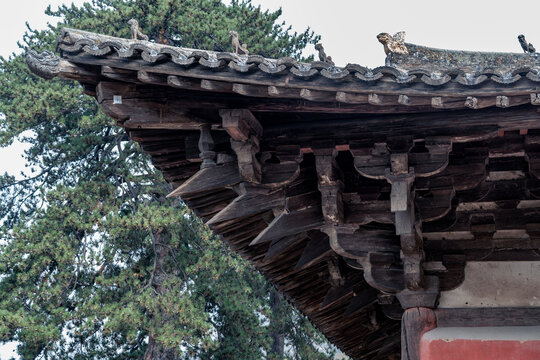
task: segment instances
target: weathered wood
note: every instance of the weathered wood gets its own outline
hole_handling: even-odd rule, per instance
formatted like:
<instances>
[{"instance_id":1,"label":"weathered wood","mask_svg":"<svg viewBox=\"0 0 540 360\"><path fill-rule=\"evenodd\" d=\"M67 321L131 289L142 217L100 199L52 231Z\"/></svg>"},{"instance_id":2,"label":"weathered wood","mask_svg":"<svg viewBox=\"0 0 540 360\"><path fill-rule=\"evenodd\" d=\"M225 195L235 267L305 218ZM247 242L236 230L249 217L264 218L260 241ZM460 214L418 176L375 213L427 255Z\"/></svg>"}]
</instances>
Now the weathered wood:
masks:
<instances>
[{"instance_id":1,"label":"weathered wood","mask_svg":"<svg viewBox=\"0 0 540 360\"><path fill-rule=\"evenodd\" d=\"M422 238L417 229L412 229L417 222L414 205L414 192L411 191L411 186L415 175L414 168L409 168L409 156L405 153L391 154L391 168L387 170L386 178L392 184L391 195L391 211L395 213L395 223L396 235L400 235L401 250L400 254L403 262L404 279L407 288L411 290L420 290L424 285L423 271L422 264L424 258Z\"/></svg>"},{"instance_id":2,"label":"weathered wood","mask_svg":"<svg viewBox=\"0 0 540 360\"><path fill-rule=\"evenodd\" d=\"M320 203L317 192L313 191L305 193L300 193L287 197L284 210L276 217L272 221L265 230L260 233L258 237L253 240L250 245L273 240L281 237L290 235L299 232L315 229L319 227L323 221L322 214L320 210Z\"/></svg>"},{"instance_id":3,"label":"weathered wood","mask_svg":"<svg viewBox=\"0 0 540 360\"><path fill-rule=\"evenodd\" d=\"M326 64L311 63L309 71L294 65L296 74L290 75L291 59L280 59L275 72L259 57L248 57L246 64L229 59L227 54L200 53L187 60L170 48L170 54L155 62L150 52L128 58L109 55L105 46L98 57L66 51L65 56L90 72L86 85L95 94L102 109L132 133L167 179L173 182L189 207L210 224L236 252L252 261L290 300L312 319L330 340L342 345L354 358L385 359L394 352L399 325L380 314L400 314L396 299L374 306L377 289L398 296L405 307L434 304L435 293L429 285L433 275L440 279L440 289L456 287L462 280L464 263L472 259L540 259L540 206L535 202L540 195L540 149L538 112L531 104L538 102L536 75L532 72L513 83L486 73L476 85L469 84L480 78L451 74L440 79L416 73L400 77L389 67L374 75L359 67L328 69ZM250 112L265 130L255 137L252 129L222 131L219 110L240 108ZM214 141L203 141L206 164L214 166L200 171L184 183L200 162L193 136L203 123ZM387 169L396 177L407 174L412 166L415 184L389 185ZM350 287L340 282L351 273L364 275ZM249 192L239 191L238 184L247 181L261 182ZM335 237L322 234L318 229L338 224ZM430 266L422 266L422 241ZM108 77L115 80L94 87L91 83ZM422 290L418 275L427 274ZM337 267L324 262L334 256ZM260 177L255 176L257 160L260 164ZM409 144L410 148L399 148L400 141ZM260 236L263 242L248 246ZM366 291L366 298L356 298Z\"/></svg>"},{"instance_id":4,"label":"weathered wood","mask_svg":"<svg viewBox=\"0 0 540 360\"><path fill-rule=\"evenodd\" d=\"M315 157L318 181L318 188L321 193L322 210L325 220L329 224L334 224L343 223L344 217L344 207L342 198L343 184L340 178L339 170L335 158L337 156L337 152L333 151L328 154L323 151L315 150Z\"/></svg>"},{"instance_id":5,"label":"weathered wood","mask_svg":"<svg viewBox=\"0 0 540 360\"><path fill-rule=\"evenodd\" d=\"M127 126L131 128L164 128L192 130L196 128L205 121L189 113L187 110L165 104L148 102L140 100L134 100L129 96L136 96L136 88L134 84L128 84L108 82L101 81L96 88L97 99L101 106L102 110L108 115L122 122L129 120Z\"/></svg>"},{"instance_id":6,"label":"weathered wood","mask_svg":"<svg viewBox=\"0 0 540 360\"><path fill-rule=\"evenodd\" d=\"M429 152L423 153L416 153L402 154L407 156L409 166L414 168L416 176L425 177L434 175L443 171L448 164L448 158L451 148L451 139L448 137L426 138L426 147ZM375 143L372 148L351 148L355 161L355 166L359 173L369 178L380 179L384 179L386 169L392 166L392 156L396 156L399 154L392 154L388 151L386 143Z\"/></svg>"},{"instance_id":7,"label":"weathered wood","mask_svg":"<svg viewBox=\"0 0 540 360\"><path fill-rule=\"evenodd\" d=\"M300 92L300 97L307 100L311 101L326 102L330 102L335 101L336 97L335 93L326 92L314 90L307 89L303 88Z\"/></svg>"},{"instance_id":8,"label":"weathered wood","mask_svg":"<svg viewBox=\"0 0 540 360\"><path fill-rule=\"evenodd\" d=\"M186 114L185 118L181 118L180 113L178 117L183 121L169 121L165 119L156 121L152 117L148 118L140 118L128 119L120 125L127 130L136 129L154 129L189 130L199 130L201 123L196 117L191 117L190 115Z\"/></svg>"},{"instance_id":9,"label":"weathered wood","mask_svg":"<svg viewBox=\"0 0 540 360\"><path fill-rule=\"evenodd\" d=\"M340 286L338 287L331 287L326 294L319 310L323 311L328 308L335 305L336 303L345 301L352 297L353 293L352 289L344 286Z\"/></svg>"},{"instance_id":10,"label":"weathered wood","mask_svg":"<svg viewBox=\"0 0 540 360\"><path fill-rule=\"evenodd\" d=\"M198 143L198 147L200 152L200 158L202 159L201 168L202 169L208 168L216 166L216 160L215 162L216 153L212 150L214 150L214 141L212 137L210 124L203 124L200 129L200 135Z\"/></svg>"},{"instance_id":11,"label":"weathered wood","mask_svg":"<svg viewBox=\"0 0 540 360\"><path fill-rule=\"evenodd\" d=\"M400 291L404 288L403 268L394 265L399 246L390 241L382 244L380 239L376 241L371 241L360 246L357 238L363 236L373 239L365 231L355 234L357 228L349 226L326 226L322 229L329 237L331 248L338 254L348 259L353 259L360 263L364 272L364 277L367 283L371 286L382 291L390 293ZM348 245L346 241L349 238L355 240Z\"/></svg>"},{"instance_id":12,"label":"weathered wood","mask_svg":"<svg viewBox=\"0 0 540 360\"><path fill-rule=\"evenodd\" d=\"M238 197L225 208L211 219L207 224L211 226L218 223L237 218L242 218L274 209L283 208L285 205L285 196L283 192L276 192L270 193L266 190L250 190L250 188L246 188L243 194Z\"/></svg>"},{"instance_id":13,"label":"weathered wood","mask_svg":"<svg viewBox=\"0 0 540 360\"><path fill-rule=\"evenodd\" d=\"M137 77L137 72L130 70L108 67L110 66L101 66L101 75L110 79L126 82L132 82L136 81Z\"/></svg>"},{"instance_id":14,"label":"weathered wood","mask_svg":"<svg viewBox=\"0 0 540 360\"><path fill-rule=\"evenodd\" d=\"M368 104L368 96L364 94L359 94L343 92L344 91L338 91L336 94L336 100L341 103L352 104Z\"/></svg>"},{"instance_id":15,"label":"weathered wood","mask_svg":"<svg viewBox=\"0 0 540 360\"><path fill-rule=\"evenodd\" d=\"M398 96L398 103L400 103L402 105L411 105L411 101L409 97L409 96L402 94Z\"/></svg>"},{"instance_id":16,"label":"weathered wood","mask_svg":"<svg viewBox=\"0 0 540 360\"><path fill-rule=\"evenodd\" d=\"M172 87L174 88L190 90L204 90L201 86L201 82L190 78L185 78L172 75L168 75L170 76L167 76L167 84Z\"/></svg>"},{"instance_id":17,"label":"weathered wood","mask_svg":"<svg viewBox=\"0 0 540 360\"><path fill-rule=\"evenodd\" d=\"M466 104L463 98L446 98L438 96L432 97L431 104L432 108L441 109L451 109L462 108Z\"/></svg>"},{"instance_id":18,"label":"weathered wood","mask_svg":"<svg viewBox=\"0 0 540 360\"><path fill-rule=\"evenodd\" d=\"M403 262L404 276L407 288L414 291L422 289L424 286L423 266L422 266L424 258L423 244L421 236L415 230L408 234L400 234L401 250L401 258ZM421 305L427 307L429 306L423 305Z\"/></svg>"},{"instance_id":19,"label":"weathered wood","mask_svg":"<svg viewBox=\"0 0 540 360\"><path fill-rule=\"evenodd\" d=\"M216 166L202 169L193 176L187 181L170 193L167 197L186 196L211 191L222 188L231 187L243 181L238 172L237 164L229 163L221 166Z\"/></svg>"},{"instance_id":20,"label":"weathered wood","mask_svg":"<svg viewBox=\"0 0 540 360\"><path fill-rule=\"evenodd\" d=\"M168 85L167 76L166 76L162 74L156 74L146 71L138 71L137 74L137 79L141 82L146 84L163 85Z\"/></svg>"},{"instance_id":21,"label":"weathered wood","mask_svg":"<svg viewBox=\"0 0 540 360\"><path fill-rule=\"evenodd\" d=\"M226 110L224 109L219 112L223 122L222 126L229 134L233 140L240 141L248 141L252 135L259 138L263 135L263 129L260 123L250 111L245 109L240 109Z\"/></svg>"},{"instance_id":22,"label":"weathered wood","mask_svg":"<svg viewBox=\"0 0 540 360\"><path fill-rule=\"evenodd\" d=\"M210 80L205 79L201 80L200 86L202 89L214 92L232 92L233 84L228 82L215 81L211 80Z\"/></svg>"},{"instance_id":23,"label":"weathered wood","mask_svg":"<svg viewBox=\"0 0 540 360\"><path fill-rule=\"evenodd\" d=\"M273 261L277 257L288 251L292 247L296 245L301 242L304 242L308 235L304 232L303 232L281 238L276 239L272 241L268 250L265 255L263 262Z\"/></svg>"},{"instance_id":24,"label":"weathered wood","mask_svg":"<svg viewBox=\"0 0 540 360\"><path fill-rule=\"evenodd\" d=\"M261 166L256 156L260 148L259 143L257 138L253 137L248 141L243 142L239 141L231 140L231 147L237 156L238 166L241 176L247 181L253 183L260 183L262 179L262 171Z\"/></svg>"},{"instance_id":25,"label":"weathered wood","mask_svg":"<svg viewBox=\"0 0 540 360\"><path fill-rule=\"evenodd\" d=\"M433 190L425 196L415 196L415 206L418 210L420 219L425 222L437 220L448 214L448 213L452 208L452 200L455 195L455 191L453 187L450 188Z\"/></svg>"},{"instance_id":26,"label":"weathered wood","mask_svg":"<svg viewBox=\"0 0 540 360\"><path fill-rule=\"evenodd\" d=\"M391 252L398 254L400 249L398 237L394 235L391 230L373 229L366 228L346 229L343 227L338 227L337 238L331 242L336 249L339 249L341 255L350 258L358 258L362 259L366 257L369 252Z\"/></svg>"},{"instance_id":27,"label":"weathered wood","mask_svg":"<svg viewBox=\"0 0 540 360\"><path fill-rule=\"evenodd\" d=\"M234 83L232 87L232 92L242 95L246 96L255 97L267 97L268 95L268 89L266 86L262 86L243 84Z\"/></svg>"},{"instance_id":28,"label":"weathered wood","mask_svg":"<svg viewBox=\"0 0 540 360\"><path fill-rule=\"evenodd\" d=\"M346 217L345 223L352 225L364 225L373 222L392 224L394 221L394 216L390 209L390 200L362 201L360 196L357 194L352 194L348 193L343 195L345 210L344 210Z\"/></svg>"},{"instance_id":29,"label":"weathered wood","mask_svg":"<svg viewBox=\"0 0 540 360\"><path fill-rule=\"evenodd\" d=\"M399 321L400 323L403 316L404 311L400 304L398 303L391 303L389 304L381 304L380 307L384 315L390 319Z\"/></svg>"},{"instance_id":30,"label":"weathered wood","mask_svg":"<svg viewBox=\"0 0 540 360\"><path fill-rule=\"evenodd\" d=\"M395 295L404 309L415 308L421 307L422 308L433 308L436 306L436 302L439 295L439 280L437 276L425 276L422 283L423 289L419 288L412 289L406 288ZM407 271L405 268L405 277L407 280Z\"/></svg>"},{"instance_id":31,"label":"weathered wood","mask_svg":"<svg viewBox=\"0 0 540 360\"><path fill-rule=\"evenodd\" d=\"M268 94L268 96L278 98L300 98L300 89L294 89L284 88L273 86L268 86L267 90Z\"/></svg>"},{"instance_id":32,"label":"weathered wood","mask_svg":"<svg viewBox=\"0 0 540 360\"><path fill-rule=\"evenodd\" d=\"M424 333L437 327L437 318L434 311L427 308L419 307L405 310L402 318L401 355L401 360L420 360L420 339Z\"/></svg>"},{"instance_id":33,"label":"weathered wood","mask_svg":"<svg viewBox=\"0 0 540 360\"><path fill-rule=\"evenodd\" d=\"M437 320L437 326L442 327L458 327L507 326L540 326L540 308L530 307L515 307L511 308L462 308L436 309L435 313Z\"/></svg>"},{"instance_id":34,"label":"weathered wood","mask_svg":"<svg viewBox=\"0 0 540 360\"><path fill-rule=\"evenodd\" d=\"M263 128L257 120L249 110L241 109L233 110L220 110L220 115L223 121L223 128L228 132L231 137L231 147L235 152L237 156L239 170L242 177L247 181L254 183L260 183L262 179L262 174L261 165L255 155L260 151L260 146L259 142L263 132Z\"/></svg>"},{"instance_id":35,"label":"weathered wood","mask_svg":"<svg viewBox=\"0 0 540 360\"><path fill-rule=\"evenodd\" d=\"M161 169L165 178L169 181L176 181L182 179L186 179L194 175L200 167L198 164L188 164L190 165L179 166L172 168Z\"/></svg>"},{"instance_id":36,"label":"weathered wood","mask_svg":"<svg viewBox=\"0 0 540 360\"><path fill-rule=\"evenodd\" d=\"M318 231L314 231L309 234L310 240L306 246L302 254L295 267L295 270L301 270L311 266L333 253L333 250L331 249L327 235Z\"/></svg>"},{"instance_id":37,"label":"weathered wood","mask_svg":"<svg viewBox=\"0 0 540 360\"><path fill-rule=\"evenodd\" d=\"M405 283L403 273L403 269L396 265L388 264L372 264L370 258L370 266L364 266L365 271L364 276L369 285L381 291L389 293L396 293L404 289ZM371 253L369 257L377 253Z\"/></svg>"},{"instance_id":38,"label":"weathered wood","mask_svg":"<svg viewBox=\"0 0 540 360\"><path fill-rule=\"evenodd\" d=\"M318 111L322 111L330 113L340 112L341 113L353 113L371 112L386 113L399 112L404 113L414 111L419 111L426 110L422 107L409 106L398 109L391 106L378 106L374 109L369 109L370 105L358 104L341 104L337 106L336 102L330 103L307 103L301 100L284 103L280 101L273 101L269 99L252 98L243 97L235 100L236 104L243 103L245 108L255 111L307 111L311 112ZM171 94L170 104L182 108L207 108L218 109L231 107L232 103L222 98L212 97L205 99L205 94L199 92L197 100L193 99L193 93L188 96L185 94L180 98ZM168 96L166 92L173 92L173 90L155 90L146 92L142 86L138 86L138 96L142 97L159 99ZM186 77L178 88L186 90L205 90L191 80ZM127 99L131 99L128 93L123 95Z\"/></svg>"},{"instance_id":39,"label":"weathered wood","mask_svg":"<svg viewBox=\"0 0 540 360\"><path fill-rule=\"evenodd\" d=\"M148 64L141 60L135 59L128 61L113 57L96 57L84 54L67 54L63 55L73 64L84 64L101 65L136 70L150 70L154 72L180 76L187 76L195 78L260 85L288 87L301 89L305 87L305 80L292 77L270 77L257 73L246 76L244 74L226 71L214 71L201 68L184 68L169 62ZM502 89L499 84L492 82L484 82L482 87L469 92L477 96L488 96L509 95L523 93L530 90L531 86L529 82L520 82L507 89ZM314 78L310 80L311 85L325 91L373 92L371 83L356 82L349 84L341 82L330 83L324 78ZM435 87L428 85L421 85L408 91L409 95L420 96L432 96L436 94L440 96L453 96L463 88L459 83L449 82L443 87ZM378 89L381 94L395 93L397 97L402 91L401 87L391 82L378 85Z\"/></svg>"},{"instance_id":40,"label":"weathered wood","mask_svg":"<svg viewBox=\"0 0 540 360\"><path fill-rule=\"evenodd\" d=\"M377 299L377 295L378 293L376 289L369 287L356 292L355 290L352 298L343 315L343 319L349 317L364 309L368 306L374 303Z\"/></svg>"},{"instance_id":41,"label":"weathered wood","mask_svg":"<svg viewBox=\"0 0 540 360\"><path fill-rule=\"evenodd\" d=\"M99 82L99 77L100 71L97 69L90 69L86 66L81 66L61 58L58 59L58 63L55 75L61 78L79 81L84 84L88 84L95 85Z\"/></svg>"},{"instance_id":42,"label":"weathered wood","mask_svg":"<svg viewBox=\"0 0 540 360\"><path fill-rule=\"evenodd\" d=\"M310 206L290 211L284 211L273 220L264 231L259 234L249 245L254 245L270 241L304 231L316 229L324 224L324 220L319 205Z\"/></svg>"},{"instance_id":43,"label":"weathered wood","mask_svg":"<svg viewBox=\"0 0 540 360\"><path fill-rule=\"evenodd\" d=\"M380 95L374 93L370 93L369 95L368 93L368 103L372 105L383 105L383 97Z\"/></svg>"},{"instance_id":44,"label":"weathered wood","mask_svg":"<svg viewBox=\"0 0 540 360\"><path fill-rule=\"evenodd\" d=\"M288 185L292 183L300 176L301 170L299 165L300 159L296 161L282 162L278 164L274 163L265 163L265 164L262 170L262 183L267 187L275 189L281 188Z\"/></svg>"}]
</instances>

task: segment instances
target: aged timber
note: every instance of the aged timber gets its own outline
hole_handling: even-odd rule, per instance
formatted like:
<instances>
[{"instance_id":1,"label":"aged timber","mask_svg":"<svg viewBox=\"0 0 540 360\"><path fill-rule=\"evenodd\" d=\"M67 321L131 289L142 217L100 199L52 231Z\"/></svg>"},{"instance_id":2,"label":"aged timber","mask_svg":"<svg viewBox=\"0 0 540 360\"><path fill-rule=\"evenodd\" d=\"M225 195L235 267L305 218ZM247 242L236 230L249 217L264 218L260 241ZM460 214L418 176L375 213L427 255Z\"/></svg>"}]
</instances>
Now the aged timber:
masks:
<instances>
[{"instance_id":1,"label":"aged timber","mask_svg":"<svg viewBox=\"0 0 540 360\"><path fill-rule=\"evenodd\" d=\"M95 97L102 110L117 121L142 148L175 189L169 196L178 196L237 252L249 260L336 345L354 359L418 359L421 334L435 327L464 326L538 325L538 308L493 303L494 308L439 308L439 301L459 292L467 277L467 264L474 262L540 262L540 61L536 54L500 54L437 50L403 42L402 36L380 35L380 40L398 42L388 45L387 66L371 69L353 64L337 68L320 46L320 61L304 64L291 58L267 59L238 48L236 54L172 47L136 39L123 39L64 28L57 43L60 56L27 52L27 63L34 72L45 78L57 77L79 81L87 94Z\"/></svg>"}]
</instances>

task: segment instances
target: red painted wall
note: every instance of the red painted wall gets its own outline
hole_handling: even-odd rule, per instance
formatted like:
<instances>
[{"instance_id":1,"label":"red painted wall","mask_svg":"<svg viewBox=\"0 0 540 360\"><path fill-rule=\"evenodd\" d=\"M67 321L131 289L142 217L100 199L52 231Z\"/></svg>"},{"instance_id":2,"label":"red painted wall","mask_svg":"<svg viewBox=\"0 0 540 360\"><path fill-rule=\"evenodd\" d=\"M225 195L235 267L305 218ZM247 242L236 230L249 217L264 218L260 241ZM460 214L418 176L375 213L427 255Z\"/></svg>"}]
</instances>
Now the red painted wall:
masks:
<instances>
[{"instance_id":1,"label":"red painted wall","mask_svg":"<svg viewBox=\"0 0 540 360\"><path fill-rule=\"evenodd\" d=\"M425 333L422 337L420 347L420 360L540 360L540 327L507 327L503 328L439 328Z\"/></svg>"}]
</instances>

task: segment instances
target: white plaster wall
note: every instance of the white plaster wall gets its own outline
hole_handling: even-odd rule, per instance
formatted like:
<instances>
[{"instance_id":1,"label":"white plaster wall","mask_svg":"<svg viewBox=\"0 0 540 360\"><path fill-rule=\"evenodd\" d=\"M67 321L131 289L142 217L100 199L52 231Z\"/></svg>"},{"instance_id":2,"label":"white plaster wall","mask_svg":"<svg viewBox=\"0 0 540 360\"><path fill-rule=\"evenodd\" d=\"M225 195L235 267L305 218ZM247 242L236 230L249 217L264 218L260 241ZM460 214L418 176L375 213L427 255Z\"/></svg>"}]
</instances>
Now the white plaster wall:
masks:
<instances>
[{"instance_id":1,"label":"white plaster wall","mask_svg":"<svg viewBox=\"0 0 540 360\"><path fill-rule=\"evenodd\" d=\"M440 308L487 307L529 307L540 306L540 261L528 261L496 262L468 262L465 268L465 280L459 287L453 290L441 292L439 303Z\"/></svg>"}]
</instances>

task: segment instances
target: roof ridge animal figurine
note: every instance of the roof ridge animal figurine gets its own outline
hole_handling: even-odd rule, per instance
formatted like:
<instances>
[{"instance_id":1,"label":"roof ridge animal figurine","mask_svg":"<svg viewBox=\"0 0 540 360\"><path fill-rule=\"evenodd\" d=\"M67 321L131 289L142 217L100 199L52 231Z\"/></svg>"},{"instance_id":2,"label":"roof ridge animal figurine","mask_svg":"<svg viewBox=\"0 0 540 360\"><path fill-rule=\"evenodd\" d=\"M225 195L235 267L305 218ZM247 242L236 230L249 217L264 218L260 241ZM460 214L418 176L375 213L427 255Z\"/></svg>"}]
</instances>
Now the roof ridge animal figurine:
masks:
<instances>
[{"instance_id":1,"label":"roof ridge animal figurine","mask_svg":"<svg viewBox=\"0 0 540 360\"><path fill-rule=\"evenodd\" d=\"M535 48L534 47L531 43L527 43L527 42L524 35L522 34L518 36L518 40L525 54L526 53L532 54L536 52Z\"/></svg>"},{"instance_id":2,"label":"roof ridge animal figurine","mask_svg":"<svg viewBox=\"0 0 540 360\"><path fill-rule=\"evenodd\" d=\"M319 43L315 45L315 49L318 51L319 59L320 61L328 63L332 65L335 65L330 56L327 56L324 50L322 43Z\"/></svg>"},{"instance_id":3,"label":"roof ridge animal figurine","mask_svg":"<svg viewBox=\"0 0 540 360\"><path fill-rule=\"evenodd\" d=\"M149 37L141 32L140 29L138 21L135 19L131 19L127 22L130 26L132 38L134 40L144 40L148 41Z\"/></svg>"},{"instance_id":4,"label":"roof ridge animal figurine","mask_svg":"<svg viewBox=\"0 0 540 360\"><path fill-rule=\"evenodd\" d=\"M232 30L230 31L229 32L229 36L231 39L232 43L233 53L241 55L249 55L249 51L247 49L247 44L245 43L244 42L241 46L240 44L238 32Z\"/></svg>"},{"instance_id":5,"label":"roof ridge animal figurine","mask_svg":"<svg viewBox=\"0 0 540 360\"><path fill-rule=\"evenodd\" d=\"M398 32L392 36L388 33L381 33L377 35L377 40L384 45L384 50L387 56L391 53L404 54L409 54L408 48L405 43L405 31L400 31L402 32Z\"/></svg>"}]
</instances>

